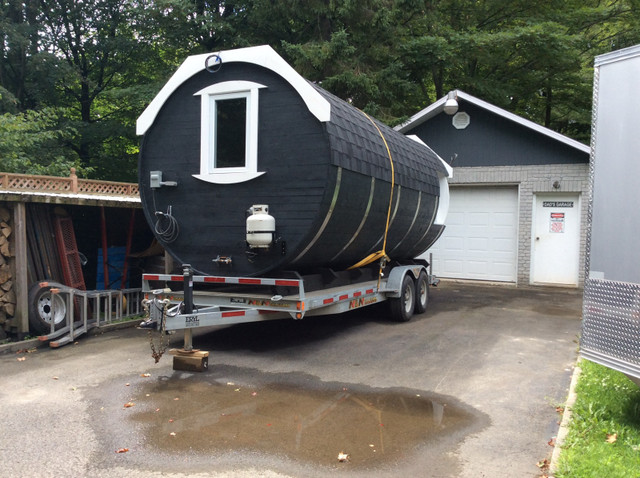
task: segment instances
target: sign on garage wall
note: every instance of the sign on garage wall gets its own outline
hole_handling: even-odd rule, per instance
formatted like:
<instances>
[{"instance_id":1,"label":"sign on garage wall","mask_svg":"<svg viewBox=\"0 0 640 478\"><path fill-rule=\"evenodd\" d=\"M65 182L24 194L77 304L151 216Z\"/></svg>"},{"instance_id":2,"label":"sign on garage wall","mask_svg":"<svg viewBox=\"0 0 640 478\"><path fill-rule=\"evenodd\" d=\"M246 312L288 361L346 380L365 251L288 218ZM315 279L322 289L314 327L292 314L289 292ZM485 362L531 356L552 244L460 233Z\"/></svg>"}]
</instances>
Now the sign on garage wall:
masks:
<instances>
[{"instance_id":1,"label":"sign on garage wall","mask_svg":"<svg viewBox=\"0 0 640 478\"><path fill-rule=\"evenodd\" d=\"M552 212L550 215L550 227L549 231L552 233L564 233L564 229L565 217L564 213L560 213Z\"/></svg>"}]
</instances>

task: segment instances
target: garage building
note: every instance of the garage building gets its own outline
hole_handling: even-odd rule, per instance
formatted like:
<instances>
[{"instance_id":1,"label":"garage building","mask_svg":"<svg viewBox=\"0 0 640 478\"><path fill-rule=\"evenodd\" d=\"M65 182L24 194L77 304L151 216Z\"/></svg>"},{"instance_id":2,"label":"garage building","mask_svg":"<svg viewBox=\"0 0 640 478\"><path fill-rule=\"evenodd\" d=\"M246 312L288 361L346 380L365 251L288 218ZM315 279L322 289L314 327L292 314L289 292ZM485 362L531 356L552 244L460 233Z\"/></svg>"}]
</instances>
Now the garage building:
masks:
<instances>
[{"instance_id":1,"label":"garage building","mask_svg":"<svg viewBox=\"0 0 640 478\"><path fill-rule=\"evenodd\" d=\"M427 144L454 168L454 175L450 179L451 197L446 229L440 239L425 255L433 253L433 271L438 277L506 282L518 284L551 285L582 287L584 280L584 261L587 219L587 193L590 150L588 146L456 89L395 128L406 135L414 135Z\"/></svg>"}]
</instances>

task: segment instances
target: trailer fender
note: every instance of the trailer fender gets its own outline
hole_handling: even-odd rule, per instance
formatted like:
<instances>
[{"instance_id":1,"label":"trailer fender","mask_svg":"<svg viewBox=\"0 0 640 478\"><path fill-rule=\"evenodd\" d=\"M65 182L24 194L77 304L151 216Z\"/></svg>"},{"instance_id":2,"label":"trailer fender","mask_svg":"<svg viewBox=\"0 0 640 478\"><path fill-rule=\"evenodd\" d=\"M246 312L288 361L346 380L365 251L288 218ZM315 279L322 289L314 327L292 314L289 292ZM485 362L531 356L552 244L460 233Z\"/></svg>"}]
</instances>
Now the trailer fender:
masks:
<instances>
[{"instance_id":1,"label":"trailer fender","mask_svg":"<svg viewBox=\"0 0 640 478\"><path fill-rule=\"evenodd\" d=\"M405 276L409 274L414 281L417 280L421 272L427 272L426 267L419 265L408 265L404 266L397 266L390 270L389 277L388 277L385 290L380 291L385 293L390 298L399 298L401 294L402 284Z\"/></svg>"}]
</instances>

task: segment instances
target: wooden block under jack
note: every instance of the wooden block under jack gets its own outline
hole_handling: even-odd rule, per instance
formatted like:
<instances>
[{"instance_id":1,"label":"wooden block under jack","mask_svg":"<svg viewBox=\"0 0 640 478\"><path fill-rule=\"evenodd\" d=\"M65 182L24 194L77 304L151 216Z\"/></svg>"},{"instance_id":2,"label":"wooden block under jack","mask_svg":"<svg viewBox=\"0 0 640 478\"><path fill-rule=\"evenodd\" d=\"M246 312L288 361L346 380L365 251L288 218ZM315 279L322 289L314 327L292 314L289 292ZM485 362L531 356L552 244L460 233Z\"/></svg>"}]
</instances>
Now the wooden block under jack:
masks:
<instances>
[{"instance_id":1,"label":"wooden block under jack","mask_svg":"<svg viewBox=\"0 0 640 478\"><path fill-rule=\"evenodd\" d=\"M173 355L173 370L196 372L205 372L208 368L208 360L209 352L201 351L196 349L189 351L182 349L170 349L169 354Z\"/></svg>"}]
</instances>

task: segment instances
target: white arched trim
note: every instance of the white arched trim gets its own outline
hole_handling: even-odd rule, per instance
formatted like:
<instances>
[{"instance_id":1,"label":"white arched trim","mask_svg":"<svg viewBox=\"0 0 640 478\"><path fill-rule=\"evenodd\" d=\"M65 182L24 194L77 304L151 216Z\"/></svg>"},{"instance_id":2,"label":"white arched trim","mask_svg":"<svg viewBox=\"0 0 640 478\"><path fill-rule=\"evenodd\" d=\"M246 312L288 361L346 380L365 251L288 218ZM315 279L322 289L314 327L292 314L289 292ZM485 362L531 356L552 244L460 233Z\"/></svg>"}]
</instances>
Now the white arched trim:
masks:
<instances>
[{"instance_id":1,"label":"white arched trim","mask_svg":"<svg viewBox=\"0 0 640 478\"><path fill-rule=\"evenodd\" d=\"M240 62L251 63L268 69L278 74L290 84L299 94L312 114L321 122L326 122L330 120L331 109L328 101L306 80L300 75L281 57L268 45L219 52L218 55L222 61L221 68L227 63ZM205 61L212 54L202 54L188 57L151 102L137 120L136 133L141 136L150 128L162 106L176 89L187 80L196 74L205 69Z\"/></svg>"}]
</instances>

